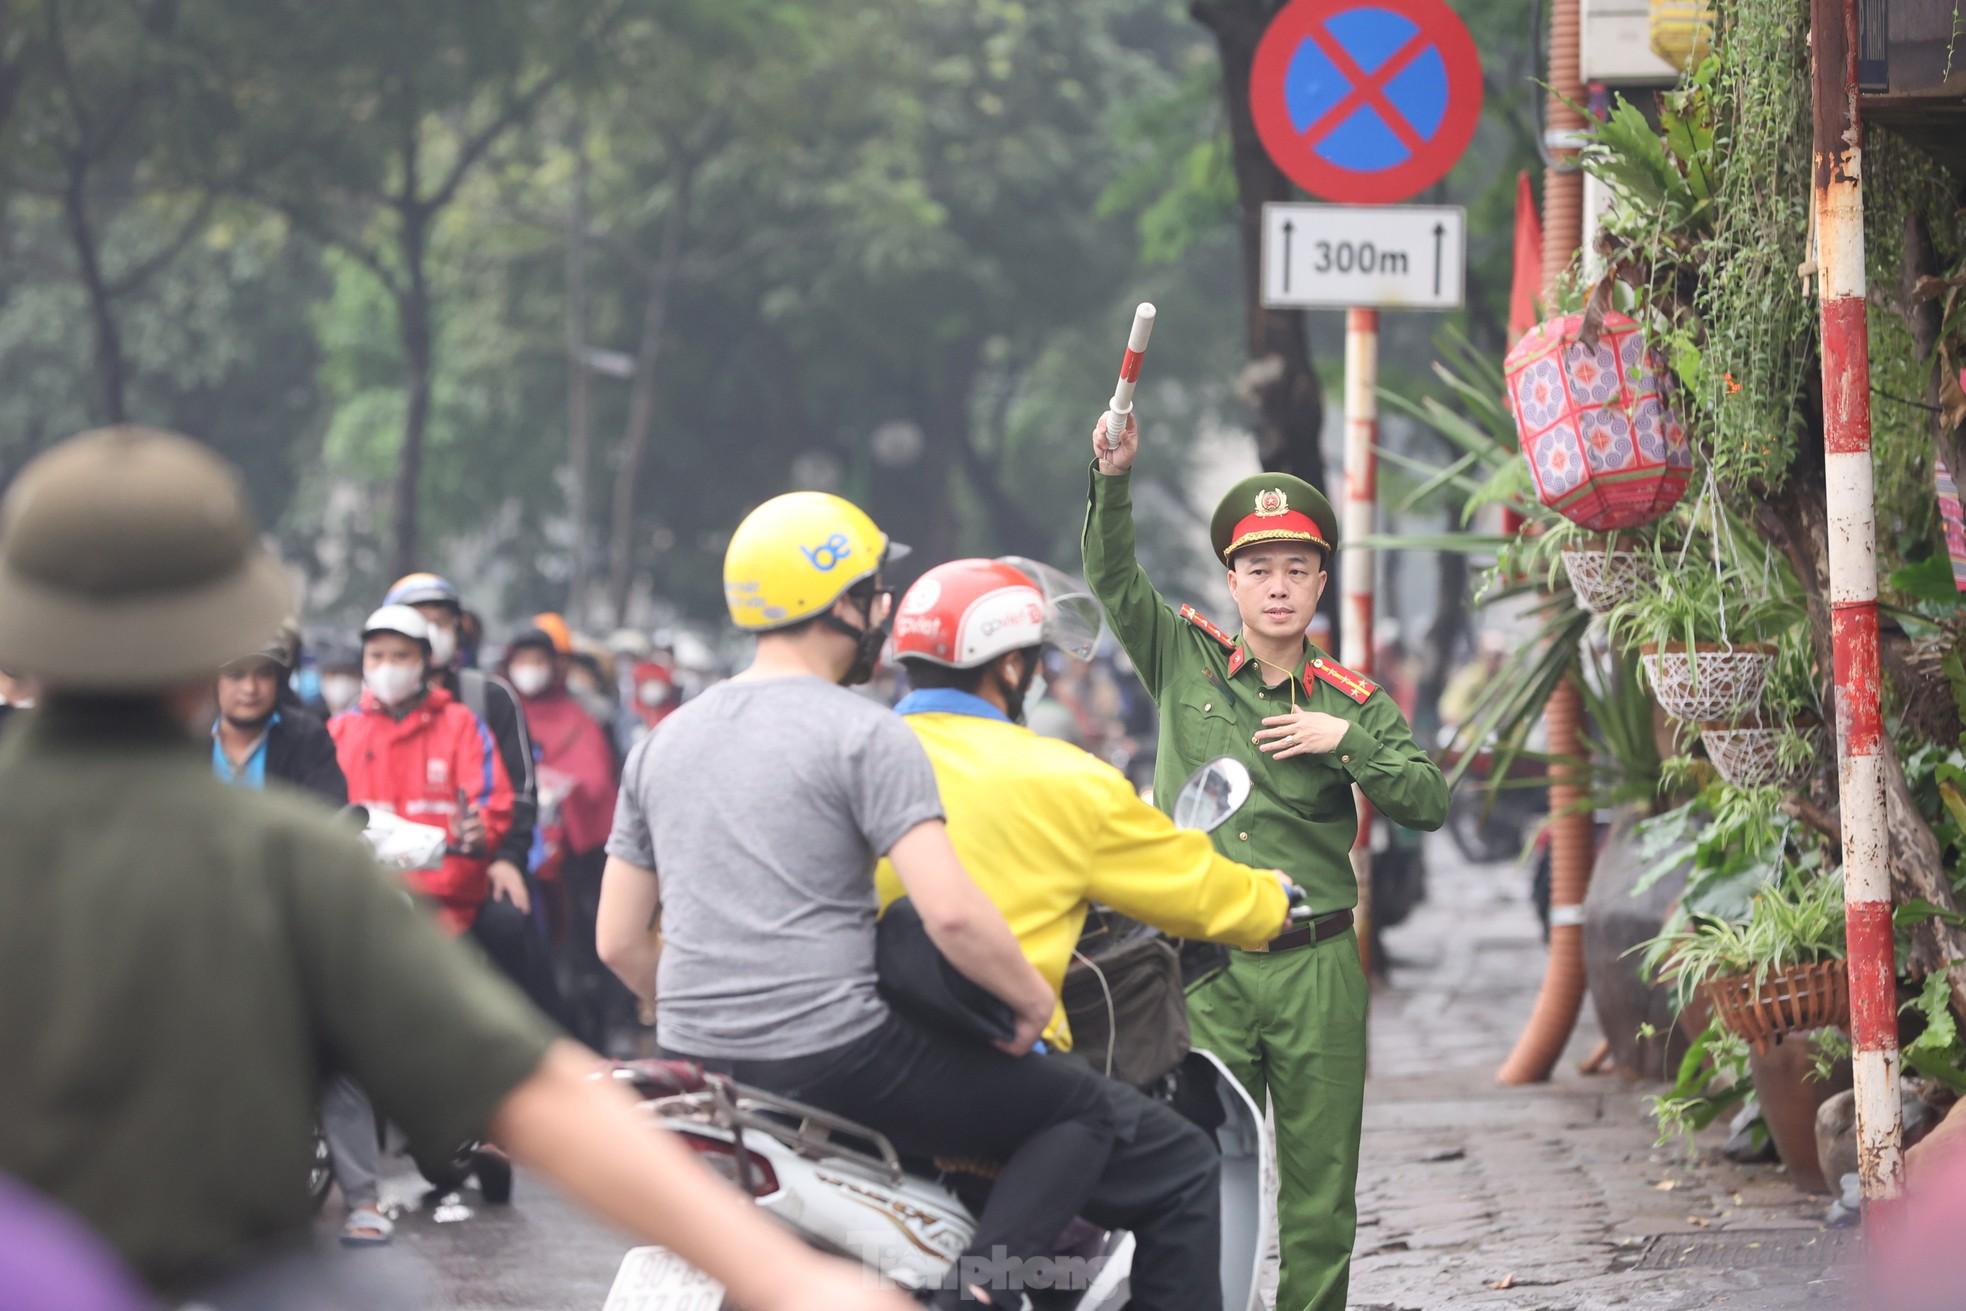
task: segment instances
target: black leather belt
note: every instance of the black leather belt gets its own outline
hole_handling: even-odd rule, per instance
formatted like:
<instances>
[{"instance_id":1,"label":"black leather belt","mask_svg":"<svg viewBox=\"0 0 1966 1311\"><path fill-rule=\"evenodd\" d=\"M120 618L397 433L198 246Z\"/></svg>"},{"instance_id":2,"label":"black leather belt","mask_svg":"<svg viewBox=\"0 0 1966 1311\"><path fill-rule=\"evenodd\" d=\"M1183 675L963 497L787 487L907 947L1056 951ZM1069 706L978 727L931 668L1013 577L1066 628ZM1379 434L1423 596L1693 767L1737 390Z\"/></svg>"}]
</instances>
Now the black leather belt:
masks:
<instances>
[{"instance_id":1,"label":"black leather belt","mask_svg":"<svg viewBox=\"0 0 1966 1311\"><path fill-rule=\"evenodd\" d=\"M1354 926L1354 913L1348 909L1322 916L1306 924L1288 931L1271 940L1265 947L1257 949L1258 953L1277 953L1317 945L1345 933Z\"/></svg>"}]
</instances>

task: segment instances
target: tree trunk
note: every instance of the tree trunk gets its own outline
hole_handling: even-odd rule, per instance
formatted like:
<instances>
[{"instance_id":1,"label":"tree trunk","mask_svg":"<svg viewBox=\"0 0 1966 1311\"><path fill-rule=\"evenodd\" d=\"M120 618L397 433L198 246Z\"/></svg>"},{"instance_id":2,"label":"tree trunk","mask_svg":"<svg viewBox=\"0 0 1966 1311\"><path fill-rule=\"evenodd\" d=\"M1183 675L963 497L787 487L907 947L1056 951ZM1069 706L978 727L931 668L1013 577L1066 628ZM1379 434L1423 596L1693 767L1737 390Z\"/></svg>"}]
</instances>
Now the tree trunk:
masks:
<instances>
[{"instance_id":1,"label":"tree trunk","mask_svg":"<svg viewBox=\"0 0 1966 1311\"><path fill-rule=\"evenodd\" d=\"M1833 669L1828 591L1828 530L1826 489L1818 444L1814 460L1799 459L1780 495L1757 505L1756 522L1761 531L1785 553L1807 597L1810 630L1819 670ZM1894 742L1886 734L1880 755L1886 782L1889 853L1894 902L1919 899L1948 910L1957 910L1936 838L1913 800ZM1966 1015L1966 932L1933 919L1913 930L1911 965L1919 972L1947 971L1954 1009Z\"/></svg>"},{"instance_id":2,"label":"tree trunk","mask_svg":"<svg viewBox=\"0 0 1966 1311\"><path fill-rule=\"evenodd\" d=\"M566 242L566 341L568 376L568 455L570 482L568 512L572 530L571 574L565 612L569 625L577 630L583 626L588 587L588 541L591 500L590 420L591 376L584 359L588 319L586 272L587 219L586 198L589 164L582 126L576 117L569 130L568 145L575 156Z\"/></svg>"},{"instance_id":3,"label":"tree trunk","mask_svg":"<svg viewBox=\"0 0 1966 1311\"><path fill-rule=\"evenodd\" d=\"M1265 202L1294 200L1297 192L1270 160L1258 139L1249 107L1250 79L1255 49L1275 9L1263 0L1194 0L1190 14L1215 37L1222 63L1224 103L1230 130L1233 168L1237 185L1248 364L1240 377L1240 391L1255 411L1258 454L1264 469L1289 472L1323 488L1327 477L1320 442L1324 410L1321 387L1312 363L1303 311L1264 309L1260 292L1262 206Z\"/></svg>"},{"instance_id":4,"label":"tree trunk","mask_svg":"<svg viewBox=\"0 0 1966 1311\"><path fill-rule=\"evenodd\" d=\"M87 203L88 162L79 152L70 154L63 204L67 230L74 247L91 314L97 374L101 392L103 422L115 424L126 422L125 378L126 368L113 301L113 293L105 276Z\"/></svg>"},{"instance_id":5,"label":"tree trunk","mask_svg":"<svg viewBox=\"0 0 1966 1311\"><path fill-rule=\"evenodd\" d=\"M420 568L420 481L433 384L434 346L430 292L425 265L427 250L427 216L413 209L403 214L402 249L408 274L404 293L397 299L405 367L406 408L395 493L396 569L399 576Z\"/></svg>"},{"instance_id":6,"label":"tree trunk","mask_svg":"<svg viewBox=\"0 0 1966 1311\"><path fill-rule=\"evenodd\" d=\"M661 348L675 275L680 261L692 198L695 164L691 160L680 165L676 196L664 225L661 249L646 301L627 415L617 457L611 516L609 602L615 626L626 626L635 572L634 551L637 485L652 425L656 393L655 367Z\"/></svg>"}]
</instances>

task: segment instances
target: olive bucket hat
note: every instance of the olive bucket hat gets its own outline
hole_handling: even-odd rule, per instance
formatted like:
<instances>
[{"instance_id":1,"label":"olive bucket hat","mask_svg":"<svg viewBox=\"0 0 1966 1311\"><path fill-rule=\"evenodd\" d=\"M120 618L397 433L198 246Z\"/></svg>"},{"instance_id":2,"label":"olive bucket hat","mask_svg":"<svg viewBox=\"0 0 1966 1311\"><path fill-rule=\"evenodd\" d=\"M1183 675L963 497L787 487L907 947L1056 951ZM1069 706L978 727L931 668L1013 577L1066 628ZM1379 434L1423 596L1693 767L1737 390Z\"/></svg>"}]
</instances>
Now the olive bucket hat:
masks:
<instances>
[{"instance_id":1,"label":"olive bucket hat","mask_svg":"<svg viewBox=\"0 0 1966 1311\"><path fill-rule=\"evenodd\" d=\"M277 561L263 549L236 472L209 450L181 435L127 424L83 433L49 450L23 467L0 503L0 667L34 676L59 690L139 692L209 675L244 652L259 649L293 608L293 592Z\"/></svg>"}]
</instances>

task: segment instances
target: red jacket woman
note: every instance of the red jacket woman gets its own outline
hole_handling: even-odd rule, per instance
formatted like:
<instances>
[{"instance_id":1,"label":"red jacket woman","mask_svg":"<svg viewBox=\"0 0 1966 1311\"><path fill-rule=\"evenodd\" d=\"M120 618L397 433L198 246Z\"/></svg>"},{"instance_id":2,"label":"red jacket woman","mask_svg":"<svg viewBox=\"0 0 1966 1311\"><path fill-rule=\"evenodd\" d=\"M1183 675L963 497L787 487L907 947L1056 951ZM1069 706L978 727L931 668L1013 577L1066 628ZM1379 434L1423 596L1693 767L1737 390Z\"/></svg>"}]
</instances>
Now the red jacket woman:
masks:
<instances>
[{"instance_id":1,"label":"red jacket woman","mask_svg":"<svg viewBox=\"0 0 1966 1311\"><path fill-rule=\"evenodd\" d=\"M489 892L487 866L511 822L513 791L489 728L440 686L417 691L405 676L402 696L379 674L393 639L416 638L393 627L379 627L374 617L364 638L366 688L357 706L329 722L351 803L444 829L452 835L452 847L438 869L411 871L404 875L412 890L436 901L441 926L456 935L470 928ZM460 831L474 814L485 830L467 855L458 850ZM411 628L412 611L399 627Z\"/></svg>"}]
</instances>

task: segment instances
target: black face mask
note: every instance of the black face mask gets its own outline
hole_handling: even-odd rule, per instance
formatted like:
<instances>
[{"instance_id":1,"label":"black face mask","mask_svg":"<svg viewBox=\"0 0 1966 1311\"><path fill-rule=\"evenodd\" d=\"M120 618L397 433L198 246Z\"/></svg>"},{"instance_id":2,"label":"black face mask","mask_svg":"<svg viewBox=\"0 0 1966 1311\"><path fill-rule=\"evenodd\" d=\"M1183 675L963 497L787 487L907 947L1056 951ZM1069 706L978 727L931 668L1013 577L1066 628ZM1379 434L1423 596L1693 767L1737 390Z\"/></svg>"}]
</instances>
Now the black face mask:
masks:
<instances>
[{"instance_id":1,"label":"black face mask","mask_svg":"<svg viewBox=\"0 0 1966 1311\"><path fill-rule=\"evenodd\" d=\"M856 650L853 662L839 681L841 686L851 687L864 684L870 680L876 668L880 654L888 639L888 627L886 623L854 627L830 612L824 616L827 626L856 640ZM863 620L870 616L874 600L870 598L862 608Z\"/></svg>"}]
</instances>

